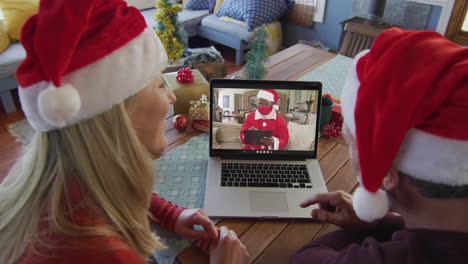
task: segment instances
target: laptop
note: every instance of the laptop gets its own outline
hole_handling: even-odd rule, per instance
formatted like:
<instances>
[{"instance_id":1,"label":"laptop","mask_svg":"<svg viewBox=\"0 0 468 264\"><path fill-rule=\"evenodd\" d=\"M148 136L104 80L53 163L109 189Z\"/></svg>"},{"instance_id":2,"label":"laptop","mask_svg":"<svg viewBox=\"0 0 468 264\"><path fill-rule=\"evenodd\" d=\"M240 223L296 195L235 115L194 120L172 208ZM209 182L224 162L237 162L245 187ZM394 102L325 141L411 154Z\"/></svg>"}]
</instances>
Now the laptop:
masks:
<instances>
[{"instance_id":1,"label":"laptop","mask_svg":"<svg viewBox=\"0 0 468 264\"><path fill-rule=\"evenodd\" d=\"M319 192L328 192L317 159L317 147L320 110L321 82L279 81L223 79L212 79L210 85L210 123L209 154L204 209L209 216L218 217L288 218L310 218L311 207L303 209L298 205L307 198ZM273 89L277 92L279 109L262 116L257 109L257 93L264 89ZM247 144L243 131L252 130L263 130L262 125L268 130L273 130L271 140L263 140L260 146ZM237 118L233 116L225 117L215 114L226 110L237 113ZM309 113L306 101L312 103Z\"/></svg>"}]
</instances>

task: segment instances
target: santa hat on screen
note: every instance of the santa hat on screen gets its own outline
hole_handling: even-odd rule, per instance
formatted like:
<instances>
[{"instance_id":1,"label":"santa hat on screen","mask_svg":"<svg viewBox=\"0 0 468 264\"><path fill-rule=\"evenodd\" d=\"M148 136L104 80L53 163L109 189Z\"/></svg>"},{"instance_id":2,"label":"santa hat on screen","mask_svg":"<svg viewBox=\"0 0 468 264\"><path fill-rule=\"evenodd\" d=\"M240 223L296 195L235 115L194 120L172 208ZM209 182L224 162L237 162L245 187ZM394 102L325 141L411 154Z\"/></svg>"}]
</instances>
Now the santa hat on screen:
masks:
<instances>
[{"instance_id":1,"label":"santa hat on screen","mask_svg":"<svg viewBox=\"0 0 468 264\"><path fill-rule=\"evenodd\" d=\"M26 59L18 67L16 75L20 86L19 93L22 107L30 123L36 130L47 131L64 127L93 117L109 109L142 89L156 77L166 65L167 56L161 43L154 30L147 26L140 12L135 7L128 7L124 0L41 0L38 13L30 18L23 27L21 41L27 53Z\"/></svg>"},{"instance_id":2,"label":"santa hat on screen","mask_svg":"<svg viewBox=\"0 0 468 264\"><path fill-rule=\"evenodd\" d=\"M361 174L360 179L362 186L354 194L353 205L358 217L368 222L383 217L389 209L389 202L386 193L380 190L383 179L391 167L419 179L433 183L457 186L468 184L468 117L468 54L468 50L449 41L434 31L407 31L396 27L383 32L376 39L370 51L364 51L357 55L354 61L353 68L346 81L341 100L341 105L345 123L355 137Z\"/></svg>"},{"instance_id":3,"label":"santa hat on screen","mask_svg":"<svg viewBox=\"0 0 468 264\"><path fill-rule=\"evenodd\" d=\"M271 102L274 102L274 107L273 105L274 110L278 111L279 110L279 106L277 104L278 99L278 95L276 91L272 89L261 89L257 94L257 98L259 99L263 99L267 100Z\"/></svg>"}]
</instances>

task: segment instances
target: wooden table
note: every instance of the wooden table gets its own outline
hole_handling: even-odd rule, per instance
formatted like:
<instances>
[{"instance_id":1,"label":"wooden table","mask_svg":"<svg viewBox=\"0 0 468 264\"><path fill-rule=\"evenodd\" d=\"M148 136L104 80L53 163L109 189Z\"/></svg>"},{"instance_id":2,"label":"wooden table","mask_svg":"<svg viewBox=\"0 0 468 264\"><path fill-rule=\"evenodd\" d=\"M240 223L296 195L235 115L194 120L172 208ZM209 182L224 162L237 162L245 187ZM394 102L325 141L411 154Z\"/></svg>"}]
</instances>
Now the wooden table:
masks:
<instances>
[{"instance_id":1,"label":"wooden table","mask_svg":"<svg viewBox=\"0 0 468 264\"><path fill-rule=\"evenodd\" d=\"M302 246L321 235L337 229L335 225L323 224L314 220L297 220L291 219L271 220L225 218L216 225L225 226L235 231L247 248L250 255L250 263L287 263L290 256ZM336 55L301 44L297 44L270 57L266 65L269 72L266 79L287 80L296 80L332 58ZM343 190L351 193L358 184L351 166L347 146L343 138L339 137L335 139L320 139L318 145L318 160L329 191ZM182 132L173 129L171 122L172 118L168 118L166 123L167 127L168 148L163 154L168 152L183 144L193 137L202 133L189 128ZM178 255L177 260L182 263L209 263L209 257L202 252L193 244ZM232 75L242 74L239 72Z\"/></svg>"}]
</instances>

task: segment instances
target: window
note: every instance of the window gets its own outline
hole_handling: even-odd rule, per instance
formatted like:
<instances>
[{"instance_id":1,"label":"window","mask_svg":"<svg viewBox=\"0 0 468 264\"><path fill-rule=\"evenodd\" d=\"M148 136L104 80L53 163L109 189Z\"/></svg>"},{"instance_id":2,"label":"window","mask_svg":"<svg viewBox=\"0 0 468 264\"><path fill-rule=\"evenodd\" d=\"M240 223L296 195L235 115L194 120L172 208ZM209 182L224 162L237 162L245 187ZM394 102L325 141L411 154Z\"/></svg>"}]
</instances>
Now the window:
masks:
<instances>
[{"instance_id":1,"label":"window","mask_svg":"<svg viewBox=\"0 0 468 264\"><path fill-rule=\"evenodd\" d=\"M468 46L468 22L467 18L468 8L468 1L460 0L456 0L454 4L450 19L448 24L447 29L445 36L449 39L461 45Z\"/></svg>"},{"instance_id":2,"label":"window","mask_svg":"<svg viewBox=\"0 0 468 264\"><path fill-rule=\"evenodd\" d=\"M223 96L223 108L229 108L229 96L225 96L227 95Z\"/></svg>"},{"instance_id":3,"label":"window","mask_svg":"<svg viewBox=\"0 0 468 264\"><path fill-rule=\"evenodd\" d=\"M323 23L324 17L325 8L326 0L295 0L295 4L302 4L304 5L313 7L313 21L316 22Z\"/></svg>"}]
</instances>

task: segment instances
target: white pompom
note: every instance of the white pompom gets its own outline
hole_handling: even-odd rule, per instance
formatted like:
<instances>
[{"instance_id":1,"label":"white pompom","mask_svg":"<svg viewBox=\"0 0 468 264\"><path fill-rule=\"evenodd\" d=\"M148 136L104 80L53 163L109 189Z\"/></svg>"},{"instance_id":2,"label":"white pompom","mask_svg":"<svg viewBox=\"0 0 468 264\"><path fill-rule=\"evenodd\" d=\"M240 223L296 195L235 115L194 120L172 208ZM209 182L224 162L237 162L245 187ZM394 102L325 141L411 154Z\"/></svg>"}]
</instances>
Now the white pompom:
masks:
<instances>
[{"instance_id":1,"label":"white pompom","mask_svg":"<svg viewBox=\"0 0 468 264\"><path fill-rule=\"evenodd\" d=\"M353 206L356 213L359 218L364 221L371 222L383 218L389 210L390 205L388 196L383 190L379 190L375 193L372 193L366 190L362 187L359 187L356 191L353 196Z\"/></svg>"},{"instance_id":2,"label":"white pompom","mask_svg":"<svg viewBox=\"0 0 468 264\"><path fill-rule=\"evenodd\" d=\"M277 111L279 110L279 106L275 104L273 107L274 110Z\"/></svg>"},{"instance_id":3,"label":"white pompom","mask_svg":"<svg viewBox=\"0 0 468 264\"><path fill-rule=\"evenodd\" d=\"M67 122L71 120L80 110L81 106L81 99L79 93L72 85L66 84L58 88L53 85L51 85L46 89L40 92L38 99L38 105L39 111L42 117L56 127L59 128L66 126Z\"/></svg>"}]
</instances>

